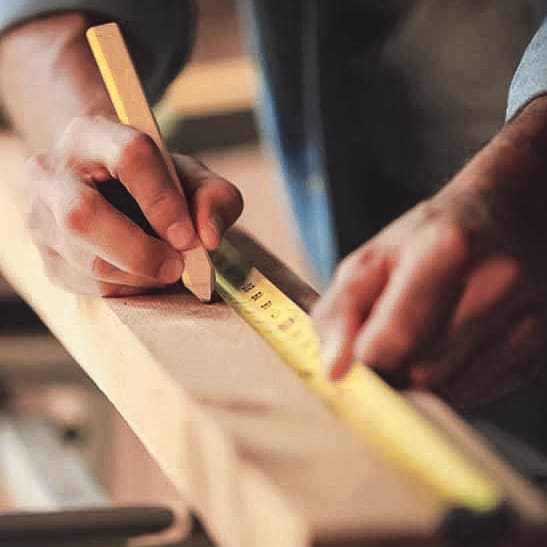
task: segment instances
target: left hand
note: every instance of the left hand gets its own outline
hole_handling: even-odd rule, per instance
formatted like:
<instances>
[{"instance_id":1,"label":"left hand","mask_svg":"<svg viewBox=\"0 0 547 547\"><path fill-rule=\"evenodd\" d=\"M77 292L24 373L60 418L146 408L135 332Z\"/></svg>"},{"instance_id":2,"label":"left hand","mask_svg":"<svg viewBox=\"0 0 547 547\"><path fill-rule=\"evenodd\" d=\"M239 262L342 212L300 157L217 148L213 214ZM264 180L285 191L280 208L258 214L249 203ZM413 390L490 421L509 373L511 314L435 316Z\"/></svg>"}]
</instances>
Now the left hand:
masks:
<instances>
[{"instance_id":1,"label":"left hand","mask_svg":"<svg viewBox=\"0 0 547 547\"><path fill-rule=\"evenodd\" d=\"M505 139L497 138L482 152L444 189L429 201L419 204L345 259L339 267L332 284L312 312L314 322L321 339L324 364L332 380L344 376L354 359L368 365L390 378L402 380L405 385L435 389L459 406L467 407L492 401L534 376L547 361L547 261L544 250L547 239L547 223L542 212L545 174L542 162L538 173L528 162L520 169L518 154L508 161Z\"/></svg>"},{"instance_id":2,"label":"left hand","mask_svg":"<svg viewBox=\"0 0 547 547\"><path fill-rule=\"evenodd\" d=\"M172 156L184 193L179 188L169 173L159 149L149 137L131 127L120 124L107 117L76 117L69 125L52 153L33 157L28 164L25 197L28 224L35 244L40 253L46 274L54 284L74 293L107 296L123 296L140 294L178 282L183 268L183 252L193 248L200 240L207 249L216 249L224 232L238 217L242 209L242 198L236 187L191 157L176 154ZM117 209L106 199L101 190L111 179L117 179L134 198L144 216L159 238L153 237L134 221Z\"/></svg>"}]
</instances>

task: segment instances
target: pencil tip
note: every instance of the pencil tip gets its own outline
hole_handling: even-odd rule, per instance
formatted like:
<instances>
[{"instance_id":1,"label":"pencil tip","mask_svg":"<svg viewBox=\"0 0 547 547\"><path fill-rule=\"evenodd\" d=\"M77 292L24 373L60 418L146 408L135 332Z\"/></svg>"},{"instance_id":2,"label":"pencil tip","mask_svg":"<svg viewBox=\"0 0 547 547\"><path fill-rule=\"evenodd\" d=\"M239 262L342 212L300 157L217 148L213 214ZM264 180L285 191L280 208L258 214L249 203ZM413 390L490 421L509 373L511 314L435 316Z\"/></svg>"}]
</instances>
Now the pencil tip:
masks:
<instances>
[{"instance_id":1,"label":"pencil tip","mask_svg":"<svg viewBox=\"0 0 547 547\"><path fill-rule=\"evenodd\" d=\"M201 246L200 246L184 253L184 258L185 262L182 277L183 284L202 302L208 302L211 300L214 288L215 278L214 269L207 251Z\"/></svg>"}]
</instances>

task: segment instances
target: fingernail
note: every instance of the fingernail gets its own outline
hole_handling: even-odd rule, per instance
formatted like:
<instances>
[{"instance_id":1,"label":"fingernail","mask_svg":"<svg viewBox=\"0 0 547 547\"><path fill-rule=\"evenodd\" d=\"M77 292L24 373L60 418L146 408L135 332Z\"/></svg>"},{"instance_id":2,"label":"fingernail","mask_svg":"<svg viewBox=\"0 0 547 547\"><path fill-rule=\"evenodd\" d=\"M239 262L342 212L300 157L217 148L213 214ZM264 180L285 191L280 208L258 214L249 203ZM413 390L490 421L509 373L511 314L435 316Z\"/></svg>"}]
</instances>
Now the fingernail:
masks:
<instances>
[{"instance_id":1,"label":"fingernail","mask_svg":"<svg viewBox=\"0 0 547 547\"><path fill-rule=\"evenodd\" d=\"M182 274L183 264L182 266L182 261L174 258L167 258L162 264L159 271L159 275L160 281L167 283L173 283L179 280Z\"/></svg>"},{"instance_id":2,"label":"fingernail","mask_svg":"<svg viewBox=\"0 0 547 547\"><path fill-rule=\"evenodd\" d=\"M208 229L201 231L202 240L208 249L214 249L218 244L222 236L224 228L224 222L222 218L218 215L214 215L209 219L208 224Z\"/></svg>"},{"instance_id":3,"label":"fingernail","mask_svg":"<svg viewBox=\"0 0 547 547\"><path fill-rule=\"evenodd\" d=\"M218 215L215 215L210 218L209 223L214 230L215 230L219 237L219 239L223 232L225 227L223 218Z\"/></svg>"},{"instance_id":4,"label":"fingernail","mask_svg":"<svg viewBox=\"0 0 547 547\"><path fill-rule=\"evenodd\" d=\"M194 230L190 227L188 222L178 221L170 226L167 231L167 238L170 244L174 246L177 249L181 250L190 248L196 238Z\"/></svg>"},{"instance_id":5,"label":"fingernail","mask_svg":"<svg viewBox=\"0 0 547 547\"><path fill-rule=\"evenodd\" d=\"M345 340L343 322L337 322L325 338L322 344L322 358L321 362L323 371L328 378L332 378L333 371L342 353Z\"/></svg>"}]
</instances>

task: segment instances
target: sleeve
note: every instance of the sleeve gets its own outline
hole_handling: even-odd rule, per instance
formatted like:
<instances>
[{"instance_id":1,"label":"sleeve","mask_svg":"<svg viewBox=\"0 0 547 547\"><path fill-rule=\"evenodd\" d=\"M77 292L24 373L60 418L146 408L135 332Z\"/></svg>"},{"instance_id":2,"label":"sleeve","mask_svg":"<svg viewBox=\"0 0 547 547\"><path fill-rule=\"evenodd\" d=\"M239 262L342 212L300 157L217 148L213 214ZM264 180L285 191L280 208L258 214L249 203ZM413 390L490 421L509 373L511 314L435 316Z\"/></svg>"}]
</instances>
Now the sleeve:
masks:
<instances>
[{"instance_id":1,"label":"sleeve","mask_svg":"<svg viewBox=\"0 0 547 547\"><path fill-rule=\"evenodd\" d=\"M78 11L87 13L92 23L97 24L113 21L118 22L122 28L139 75L143 82L148 98L152 102L157 101L167 86L178 73L189 56L193 44L195 16L196 12L193 0L164 0L160 2L153 0L56 0L1 0L0 5L0 32L4 32L12 27L31 19L65 11Z\"/></svg>"},{"instance_id":2,"label":"sleeve","mask_svg":"<svg viewBox=\"0 0 547 547\"><path fill-rule=\"evenodd\" d=\"M541 95L547 94L547 18L546 18L528 46L514 75L509 91L506 118L508 121L515 117L530 101Z\"/></svg>"}]
</instances>

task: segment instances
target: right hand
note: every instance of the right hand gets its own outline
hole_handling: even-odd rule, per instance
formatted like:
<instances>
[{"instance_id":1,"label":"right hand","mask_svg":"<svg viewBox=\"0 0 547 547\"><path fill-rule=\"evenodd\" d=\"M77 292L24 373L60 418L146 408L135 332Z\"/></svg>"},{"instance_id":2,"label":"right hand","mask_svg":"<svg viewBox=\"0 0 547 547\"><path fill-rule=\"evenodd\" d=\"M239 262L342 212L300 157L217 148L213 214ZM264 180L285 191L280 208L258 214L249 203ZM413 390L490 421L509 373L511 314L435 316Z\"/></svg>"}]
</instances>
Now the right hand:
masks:
<instances>
[{"instance_id":1,"label":"right hand","mask_svg":"<svg viewBox=\"0 0 547 547\"><path fill-rule=\"evenodd\" d=\"M81 117L73 120L51 154L32 157L28 163L27 218L34 242L40 251L47 276L56 284L75 293L109 296L133 295L171 284L179 280L183 269L183 258L180 252L194 247L201 241L207 249L213 249L219 244L222 232L236 220L242 209L241 195L235 186L210 171L198 161L186 156L174 155L174 160L185 194L181 193L170 176L159 150L150 138L132 128L101 117ZM151 237L125 215L113 207L98 191L98 186L111 178L118 179L136 200L150 224L161 239Z\"/></svg>"}]
</instances>

